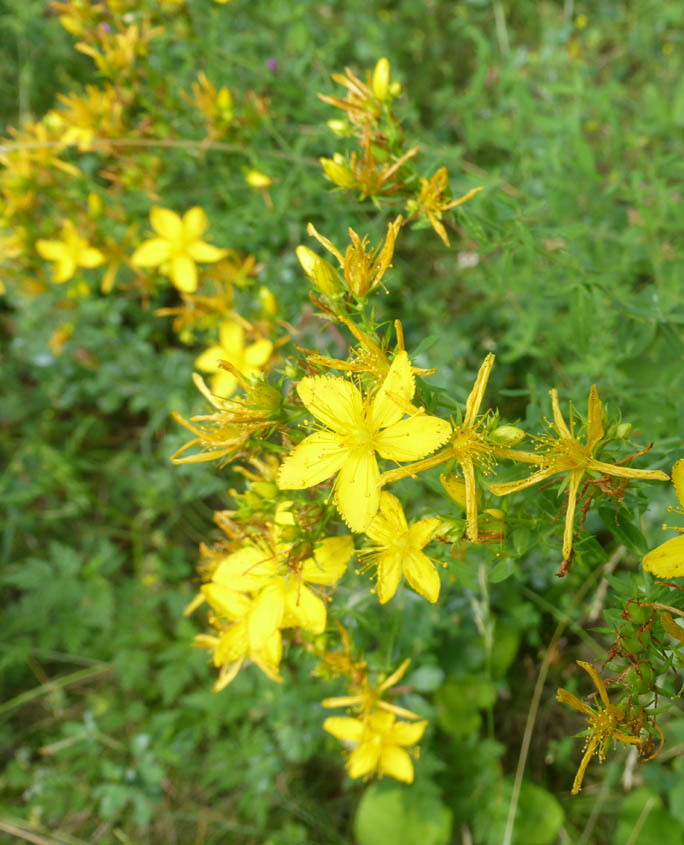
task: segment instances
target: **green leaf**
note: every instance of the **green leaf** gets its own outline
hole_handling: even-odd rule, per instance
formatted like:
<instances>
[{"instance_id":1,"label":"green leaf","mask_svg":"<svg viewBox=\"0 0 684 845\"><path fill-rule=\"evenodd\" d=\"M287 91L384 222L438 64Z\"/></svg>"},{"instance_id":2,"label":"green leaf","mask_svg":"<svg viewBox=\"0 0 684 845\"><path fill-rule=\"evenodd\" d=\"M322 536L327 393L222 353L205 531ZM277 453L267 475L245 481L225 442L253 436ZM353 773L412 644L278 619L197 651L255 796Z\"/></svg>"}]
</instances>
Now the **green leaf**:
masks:
<instances>
[{"instance_id":1,"label":"green leaf","mask_svg":"<svg viewBox=\"0 0 684 845\"><path fill-rule=\"evenodd\" d=\"M630 551L640 557L648 553L648 545L642 532L632 523L632 516L626 508L620 508L617 512L611 507L600 507L598 511L604 526Z\"/></svg>"},{"instance_id":2,"label":"green leaf","mask_svg":"<svg viewBox=\"0 0 684 845\"><path fill-rule=\"evenodd\" d=\"M354 822L354 829L359 845L386 845L391 842L406 845L448 845L451 835L452 813L436 796L417 787L406 787L378 783L368 787L359 804Z\"/></svg>"}]
</instances>

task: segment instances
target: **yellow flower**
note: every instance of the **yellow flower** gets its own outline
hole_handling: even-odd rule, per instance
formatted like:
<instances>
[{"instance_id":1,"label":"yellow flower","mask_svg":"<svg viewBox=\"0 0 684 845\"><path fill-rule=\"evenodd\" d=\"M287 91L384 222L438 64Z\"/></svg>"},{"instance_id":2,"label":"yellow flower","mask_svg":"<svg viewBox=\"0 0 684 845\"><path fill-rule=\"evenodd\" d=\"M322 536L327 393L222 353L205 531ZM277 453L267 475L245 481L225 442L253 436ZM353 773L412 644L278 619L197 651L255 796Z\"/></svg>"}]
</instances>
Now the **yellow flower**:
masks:
<instances>
[{"instance_id":1,"label":"yellow flower","mask_svg":"<svg viewBox=\"0 0 684 845\"><path fill-rule=\"evenodd\" d=\"M448 173L446 167L441 167L435 173L430 180L421 177L421 190L417 200L409 200L407 206L409 213L427 217L434 230L439 236L446 246L450 246L445 227L441 222L443 213L456 207L466 202L483 189L482 186L474 188L456 200L451 200L446 197L446 193L448 186Z\"/></svg>"},{"instance_id":2,"label":"yellow flower","mask_svg":"<svg viewBox=\"0 0 684 845\"><path fill-rule=\"evenodd\" d=\"M174 285L183 292L193 292L197 287L197 273L196 262L217 262L226 255L226 250L215 247L200 239L208 227L208 222L205 212L199 207L193 207L181 217L171 210L158 207L153 207L150 213L150 222L158 237L145 241L135 252L131 259L132 265L140 267L149 267L168 265L168 273Z\"/></svg>"},{"instance_id":3,"label":"yellow flower","mask_svg":"<svg viewBox=\"0 0 684 845\"><path fill-rule=\"evenodd\" d=\"M338 261L343 272L349 290L357 297L363 297L380 284L384 275L391 265L397 235L403 218L399 217L394 221L388 224L387 235L384 243L369 251L366 236L362 240L352 228L348 230L352 243L348 246L344 257L328 239L318 233L313 224L309 223L306 231L318 240Z\"/></svg>"},{"instance_id":4,"label":"yellow flower","mask_svg":"<svg viewBox=\"0 0 684 845\"><path fill-rule=\"evenodd\" d=\"M219 677L214 687L215 692L223 689L235 678L246 658L251 659L271 680L280 681L279 666L282 655L282 642L280 630L276 627L265 627L259 622L262 609L259 602L239 592L223 586L217 586L209 590L203 588L204 596L218 616L213 621L219 632L219 636L199 635L194 640L195 646L212 649L214 666L220 667Z\"/></svg>"},{"instance_id":5,"label":"yellow flower","mask_svg":"<svg viewBox=\"0 0 684 845\"><path fill-rule=\"evenodd\" d=\"M351 778L359 778L377 773L379 777L387 775L406 783L412 783L414 775L412 760L404 747L414 745L421 739L427 725L425 720L415 722L397 721L393 713L378 711L359 719L348 717L328 717L323 724L324 729L338 739L357 744L347 760L347 769Z\"/></svg>"},{"instance_id":6,"label":"yellow flower","mask_svg":"<svg viewBox=\"0 0 684 845\"><path fill-rule=\"evenodd\" d=\"M421 550L429 543L441 521L436 518L425 518L409 527L400 502L395 496L383 490L381 494L379 510L366 530L366 535L377 545L361 550L360 554L367 556L377 565L377 592L380 603L385 604L394 596L403 572L411 587L430 602L435 603L440 593L440 579L433 563Z\"/></svg>"},{"instance_id":7,"label":"yellow flower","mask_svg":"<svg viewBox=\"0 0 684 845\"><path fill-rule=\"evenodd\" d=\"M451 438L445 449L427 459L384 473L380 479L383 485L426 470L445 462L455 460L461 468L463 474L466 515L466 536L473 542L478 542L478 494L475 473L476 466L485 474L490 472L496 457L510 457L517 456L518 460L525 460L526 454L530 460L536 460L536 455L528 453L514 451L492 443L480 428L486 415L477 418L495 358L494 354L488 354L479 370L473 387L466 401L466 409L462 423L454 428ZM454 479L450 477L449 482L453 488Z\"/></svg>"},{"instance_id":8,"label":"yellow flower","mask_svg":"<svg viewBox=\"0 0 684 845\"><path fill-rule=\"evenodd\" d=\"M352 536L344 536L324 538L313 547L286 541L287 529L295 526L295 517L284 503L278 506L275 522L268 533L223 558L216 569L209 584L204 585L202 591L211 603L213 596L226 590L257 593L249 625L255 636L257 628L261 637L270 636L270 632L276 629L290 627L302 628L316 634L324 633L327 621L326 603L306 585L333 585L341 578L354 551Z\"/></svg>"},{"instance_id":9,"label":"yellow flower","mask_svg":"<svg viewBox=\"0 0 684 845\"><path fill-rule=\"evenodd\" d=\"M658 470L640 470L601 461L594 458L594 453L604 434L602 415L603 407L594 384L589 394L585 440L583 444L575 435L571 408L569 429L560 411L557 389L550 390L555 432L540 438L542 451L534 461L528 455L522 460L538 463L541 468L528 477L519 481L492 484L488 487L495 495L504 496L532 486L560 473L569 473L568 499L562 551L565 564L569 563L572 550L575 509L580 483L587 472L594 471L613 477L648 480L668 480L668 475Z\"/></svg>"},{"instance_id":10,"label":"yellow flower","mask_svg":"<svg viewBox=\"0 0 684 845\"><path fill-rule=\"evenodd\" d=\"M684 577L684 528L663 525L663 530L674 530L682 533L681 535L670 539L648 553L643 559L643 565L645 569L660 578ZM668 507L668 511L684 515L684 459L680 459L675 464L672 471L672 478L676 494L680 504L679 508Z\"/></svg>"},{"instance_id":11,"label":"yellow flower","mask_svg":"<svg viewBox=\"0 0 684 845\"><path fill-rule=\"evenodd\" d=\"M303 489L314 486L337 474L335 493L336 507L352 531L364 532L378 511L380 495L378 484L380 476L375 452L386 460L409 461L425 456L445 442L451 431L450 424L411 405L415 390L415 382L407 353L402 351L397 354L384 381L375 394L364 397L356 386L346 379L321 376L306 377L298 384L297 391L307 409L325 427L303 440L285 460L279 473L278 484L281 489ZM402 419L407 411L412 415L407 419Z\"/></svg>"},{"instance_id":12,"label":"yellow flower","mask_svg":"<svg viewBox=\"0 0 684 845\"><path fill-rule=\"evenodd\" d=\"M261 339L250 345L245 347L245 333L241 324L232 320L225 320L221 324L219 331L219 343L210 347L196 359L195 366L202 371L214 374L211 380L211 387L215 395L225 399L233 394L238 385L238 377L228 370L222 369L219 362L223 360L228 361L241 374L248 377L256 376L262 372L273 351L273 343L267 339Z\"/></svg>"},{"instance_id":13,"label":"yellow flower","mask_svg":"<svg viewBox=\"0 0 684 845\"><path fill-rule=\"evenodd\" d=\"M389 98L391 87L390 88L391 73L390 64L387 58L383 56L376 64L372 76L372 89L373 93L378 100L383 101Z\"/></svg>"},{"instance_id":14,"label":"yellow flower","mask_svg":"<svg viewBox=\"0 0 684 845\"><path fill-rule=\"evenodd\" d=\"M53 282L62 283L73 277L78 267L93 268L101 265L105 259L104 255L97 249L91 246L86 239L81 237L77 232L73 223L67 219L62 226L62 240L45 240L39 239L36 243L36 249L40 256L47 260L54 262L53 275Z\"/></svg>"},{"instance_id":15,"label":"yellow flower","mask_svg":"<svg viewBox=\"0 0 684 845\"><path fill-rule=\"evenodd\" d=\"M562 688L557 691L557 700L588 716L589 732L584 754L572 787L571 794L575 795L579 793L587 766L592 756L596 753L601 763L605 760L607 747L611 739L627 744L640 744L639 737L627 734L620 730L624 723L624 714L620 709L610 703L604 683L591 663L576 661L590 676L596 687L603 706L597 702L595 708L587 705L570 692Z\"/></svg>"},{"instance_id":16,"label":"yellow flower","mask_svg":"<svg viewBox=\"0 0 684 845\"><path fill-rule=\"evenodd\" d=\"M382 700L383 693L395 686L404 675L412 661L407 657L398 668L376 687L370 685L365 672L358 693L346 696L328 698L322 701L322 706L327 708L346 707L353 708L365 715L369 715L374 710L378 709L410 719L419 719L417 715L406 709Z\"/></svg>"}]
</instances>

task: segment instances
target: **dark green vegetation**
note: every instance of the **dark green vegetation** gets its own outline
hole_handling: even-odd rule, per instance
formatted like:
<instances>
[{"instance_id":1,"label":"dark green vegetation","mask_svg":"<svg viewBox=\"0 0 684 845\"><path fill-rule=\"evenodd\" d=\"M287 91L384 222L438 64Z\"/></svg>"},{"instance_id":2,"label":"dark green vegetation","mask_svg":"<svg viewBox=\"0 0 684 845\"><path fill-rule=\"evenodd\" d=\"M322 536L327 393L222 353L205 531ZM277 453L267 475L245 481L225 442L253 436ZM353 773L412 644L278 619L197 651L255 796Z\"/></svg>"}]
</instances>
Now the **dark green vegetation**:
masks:
<instances>
[{"instance_id":1,"label":"dark green vegetation","mask_svg":"<svg viewBox=\"0 0 684 845\"><path fill-rule=\"evenodd\" d=\"M601 586L607 559L619 566L611 582L619 597L652 584L638 566L641 554L664 539L659 528L674 497L668 485L648 486L649 514L642 488L627 497L618 527L610 504L589 514L570 575L558 580L560 497L553 487L542 494L544 522L516 510L517 544L495 570L489 547L452 566L439 604L429 610L400 595L364 634L369 652L389 629L382 659L390 670L399 655L415 658L405 703L431 720L411 789L386 781L368 788L345 777L337 743L323 733L320 698L340 691L308 677L314 661L295 651L286 662L282 687L246 670L223 694L211 694L214 673L190 643L198 627L181 614L193 594L197 544L214 536L211 511L232 505L227 491L237 478L205 464L173 469L167 459L187 438L168 414L202 412L189 376L197 350L183 346L154 308L175 301L171 292L144 309L135 298L92 296L71 305L74 334L57 357L47 343L63 320L61 288L35 298L9 297L2 302L1 508L2 616L0 734L0 828L11 840L22 829L59 843L308 843L465 842L499 845L503 834L531 698L540 672L547 673L531 738L514 842L684 844L684 797L680 757L684 718L667 717L665 750L656 761L635 768L621 746L600 770L594 760L581 795L570 802L569 789L581 755L581 719L555 702L557 686L589 692L573 660L603 661L611 637L590 629L619 617L617 598ZM405 90L398 107L411 143L419 143L426 172L446 164L455 196L479 183L486 189L451 220L449 251L429 229L401 233L380 319L402 318L409 350L420 365L440 367L430 381L462 404L486 352L498 354L485 403L533 431L550 411L547 392L552 386L581 409L594 382L611 413L635 424L633 452L654 441L645 465L667 471L683 453L684 387L682 204L684 197L684 14L679 0L592 3L478 2L268 2L190 0L150 49L149 74L155 79L161 136L202 139L181 112L163 111L203 68L213 83L270 97L270 116L250 132L248 152L171 150L158 182L159 204L180 210L201 204L212 223L212 242L254 254L265 266L258 280L276 294L283 319L298 323L308 290L294 253L309 220L340 246L348 225L379 238L389 218L347 193L331 192L316 159L345 146L324 126L335 110L317 100L317 91L339 94L328 75L349 65L361 74L384 54ZM57 95L97 81L97 74L42 1L6 0L0 6L0 112L4 127L45 114ZM262 169L274 178L272 212L244 182L241 167ZM130 211L143 233L149 203L136 196ZM641 520L648 547L630 527Z\"/></svg>"}]
</instances>

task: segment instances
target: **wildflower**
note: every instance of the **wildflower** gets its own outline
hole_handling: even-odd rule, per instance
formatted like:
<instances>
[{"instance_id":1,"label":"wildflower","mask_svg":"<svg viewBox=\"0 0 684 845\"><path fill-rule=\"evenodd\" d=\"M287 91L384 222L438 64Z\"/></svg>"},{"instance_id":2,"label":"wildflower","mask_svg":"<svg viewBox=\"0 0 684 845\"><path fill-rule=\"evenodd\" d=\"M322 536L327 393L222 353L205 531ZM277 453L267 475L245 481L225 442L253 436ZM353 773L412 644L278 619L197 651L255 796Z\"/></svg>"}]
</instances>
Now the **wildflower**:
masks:
<instances>
[{"instance_id":1,"label":"wildflower","mask_svg":"<svg viewBox=\"0 0 684 845\"><path fill-rule=\"evenodd\" d=\"M660 578L684 577L684 528L664 525L663 530L674 530L682 533L681 535L670 539L648 553L643 559L643 565L645 569ZM680 459L675 464L672 471L672 479L680 506L679 508L668 507L668 512L684 515L684 459Z\"/></svg>"},{"instance_id":2,"label":"wildflower","mask_svg":"<svg viewBox=\"0 0 684 845\"><path fill-rule=\"evenodd\" d=\"M352 243L347 247L344 257L328 239L318 233L313 224L309 223L306 231L318 240L338 261L349 289L356 297L363 297L380 284L384 275L391 265L396 238L403 218L399 217L388 225L387 233L384 243L371 250L368 249L367 237L361 239L353 229L348 230Z\"/></svg>"},{"instance_id":3,"label":"wildflower","mask_svg":"<svg viewBox=\"0 0 684 845\"><path fill-rule=\"evenodd\" d=\"M182 219L174 212L166 208L154 207L150 213L150 222L158 237L145 241L135 252L131 259L132 265L141 267L167 266L172 282L182 292L193 292L197 287L197 270L195 262L217 262L226 255L226 250L215 247L200 239L208 227L208 222L205 212L199 207L194 207L185 213Z\"/></svg>"},{"instance_id":4,"label":"wildflower","mask_svg":"<svg viewBox=\"0 0 684 845\"><path fill-rule=\"evenodd\" d=\"M409 200L407 207L410 214L427 217L434 230L439 236L446 246L451 246L444 226L441 221L443 213L456 207L466 202L483 189L482 186L474 188L456 200L451 200L446 197L448 186L448 173L446 167L441 167L434 174L430 180L424 178L420 178L421 186L420 194L417 199Z\"/></svg>"},{"instance_id":5,"label":"wildflower","mask_svg":"<svg viewBox=\"0 0 684 845\"><path fill-rule=\"evenodd\" d=\"M656 480L668 480L668 475L658 470L641 470L609 463L596 459L594 454L604 434L602 418L603 407L594 384L589 393L585 441L581 442L575 435L571 406L569 429L561 413L556 389L550 391L554 421L551 427L555 432L540 438L541 452L535 461L528 456L523 460L538 463L541 468L526 478L518 481L488 485L494 495L503 496L525 489L561 473L569 473L568 498L563 543L563 556L565 563L569 562L572 550L575 509L580 483L587 472L595 471L608 476L631 479Z\"/></svg>"},{"instance_id":6,"label":"wildflower","mask_svg":"<svg viewBox=\"0 0 684 845\"><path fill-rule=\"evenodd\" d=\"M245 179L248 185L253 188L259 190L265 190L272 186L273 182L271 178L266 174L260 171L253 169L245 171Z\"/></svg>"},{"instance_id":7,"label":"wildflower","mask_svg":"<svg viewBox=\"0 0 684 845\"><path fill-rule=\"evenodd\" d=\"M247 399L217 401L208 388L199 374L193 373L194 383L205 398L216 410L214 414L194 416L188 421L176 412L172 412L174 419L196 436L175 452L170 459L173 464L194 463L225 458L223 464L229 463L254 434L268 428L273 424L272 417L281 400L280 392L264 382L254 385L245 384ZM201 451L188 455L184 454L195 446L199 446Z\"/></svg>"},{"instance_id":8,"label":"wildflower","mask_svg":"<svg viewBox=\"0 0 684 845\"><path fill-rule=\"evenodd\" d=\"M282 640L279 628L260 624L261 607L257 601L244 594L221 585L214 585L211 589L203 588L204 596L218 616L211 619L218 632L218 636L200 635L195 637L194 646L212 649L214 665L220 669L219 677L214 686L214 692L224 688L234 679L248 657L270 678L280 683L279 666L282 655Z\"/></svg>"},{"instance_id":9,"label":"wildflower","mask_svg":"<svg viewBox=\"0 0 684 845\"><path fill-rule=\"evenodd\" d=\"M286 458L279 473L278 484L281 489L303 489L314 486L337 474L335 501L340 514L353 531L363 532L378 511L380 495L378 484L380 476L375 453L388 460L410 461L430 453L447 439L451 429L446 421L425 414L424 410L409 405L415 393L415 383L407 353L402 351L397 354L384 381L375 394L364 397L356 386L348 380L323 376L304 377L298 385L297 391L307 409L325 427L304 439ZM407 409L411 415L408 419L403 419Z\"/></svg>"},{"instance_id":10,"label":"wildflower","mask_svg":"<svg viewBox=\"0 0 684 845\"><path fill-rule=\"evenodd\" d=\"M557 691L557 700L571 707L587 716L589 732L584 755L573 783L571 794L575 795L579 793L587 766L593 755L597 753L600 763L604 762L608 745L611 739L627 744L640 744L639 737L625 733L620 728L629 726L624 723L624 714L620 709L610 703L604 683L593 665L587 662L577 660L577 663L588 673L595 685L603 706L598 701L594 708L579 700L574 694L562 688Z\"/></svg>"},{"instance_id":11,"label":"wildflower","mask_svg":"<svg viewBox=\"0 0 684 845\"><path fill-rule=\"evenodd\" d=\"M327 613L325 602L311 590L308 585L333 585L341 578L354 551L352 536L327 537L312 546L297 544L287 540L288 530L295 526L295 516L289 509L289 504L281 503L277 509L275 521L263 536L223 558L214 572L211 582L202 588L208 599L216 589L228 588L240 592L250 592L256 594L254 610L249 625L260 628L262 635L277 628L298 627L319 635L326 629Z\"/></svg>"},{"instance_id":12,"label":"wildflower","mask_svg":"<svg viewBox=\"0 0 684 845\"><path fill-rule=\"evenodd\" d=\"M89 150L95 137L103 138L105 142L99 146L104 154L111 149L106 140L120 136L123 131L123 105L113 87L107 86L101 89L91 85L86 85L85 95L57 95L65 110L51 112L51 115L66 127L61 140L65 145L76 144L82 153Z\"/></svg>"},{"instance_id":13,"label":"wildflower","mask_svg":"<svg viewBox=\"0 0 684 845\"><path fill-rule=\"evenodd\" d=\"M405 747L415 745L422 737L428 722L424 720L415 722L397 721L393 713L378 711L363 718L339 717L328 717L323 724L324 729L340 740L357 743L346 764L350 778L359 778L377 773L379 777L388 775L408 784L413 783L414 773L412 761Z\"/></svg>"},{"instance_id":14,"label":"wildflower","mask_svg":"<svg viewBox=\"0 0 684 845\"><path fill-rule=\"evenodd\" d=\"M42 258L54 262L53 273L53 282L62 283L72 278L78 267L89 268L94 268L101 265L105 259L104 255L97 249L91 246L86 239L78 234L74 225L70 220L66 220L62 227L62 240L47 240L39 239L36 243L36 250Z\"/></svg>"},{"instance_id":15,"label":"wildflower","mask_svg":"<svg viewBox=\"0 0 684 845\"><path fill-rule=\"evenodd\" d=\"M385 604L394 596L403 572L411 587L430 602L435 603L440 593L440 579L433 563L421 550L429 543L440 524L439 518L424 518L409 527L400 502L393 494L383 491L380 498L379 510L365 531L367 535L376 545L362 550L360 554L370 558L377 566L377 592L380 603Z\"/></svg>"},{"instance_id":16,"label":"wildflower","mask_svg":"<svg viewBox=\"0 0 684 845\"><path fill-rule=\"evenodd\" d=\"M212 373L211 386L214 393L218 396L226 398L232 395L238 386L238 378L232 371L221 367L220 360L226 360L241 374L248 377L255 376L262 372L273 351L273 342L263 338L248 346L245 345L245 331L241 324L233 320L223 320L219 330L219 343L210 347L196 359L195 366L203 372Z\"/></svg>"},{"instance_id":17,"label":"wildflower","mask_svg":"<svg viewBox=\"0 0 684 845\"><path fill-rule=\"evenodd\" d=\"M426 470L445 462L455 460L459 465L463 474L466 515L466 535L471 542L478 542L478 495L475 471L475 467L485 474L490 473L496 457L507 457L518 456L518 460L525 460L526 454L529 460L535 460L536 456L521 452L515 452L490 441L481 427L486 415L477 418L495 358L494 354L488 354L479 370L473 387L466 401L466 410L461 424L454 427L450 440L445 449L430 457L415 463L386 472L382 476L380 481L383 485Z\"/></svg>"}]
</instances>

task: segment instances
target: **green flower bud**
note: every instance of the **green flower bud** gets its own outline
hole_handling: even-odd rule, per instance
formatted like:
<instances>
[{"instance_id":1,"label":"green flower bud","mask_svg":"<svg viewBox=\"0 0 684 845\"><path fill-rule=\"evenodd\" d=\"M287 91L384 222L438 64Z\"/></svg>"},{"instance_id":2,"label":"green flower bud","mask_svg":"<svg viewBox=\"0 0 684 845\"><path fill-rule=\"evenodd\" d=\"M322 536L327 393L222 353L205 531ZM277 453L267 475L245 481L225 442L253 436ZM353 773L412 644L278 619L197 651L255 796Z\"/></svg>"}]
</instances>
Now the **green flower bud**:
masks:
<instances>
[{"instance_id":1,"label":"green flower bud","mask_svg":"<svg viewBox=\"0 0 684 845\"><path fill-rule=\"evenodd\" d=\"M526 433L521 429L515 426L509 425L500 425L489 434L489 439L493 442L501 446L512 447L517 445L526 437Z\"/></svg>"},{"instance_id":2,"label":"green flower bud","mask_svg":"<svg viewBox=\"0 0 684 845\"><path fill-rule=\"evenodd\" d=\"M622 423L616 426L615 434L616 438L621 439L627 439L631 435L633 427L631 423Z\"/></svg>"}]
</instances>

